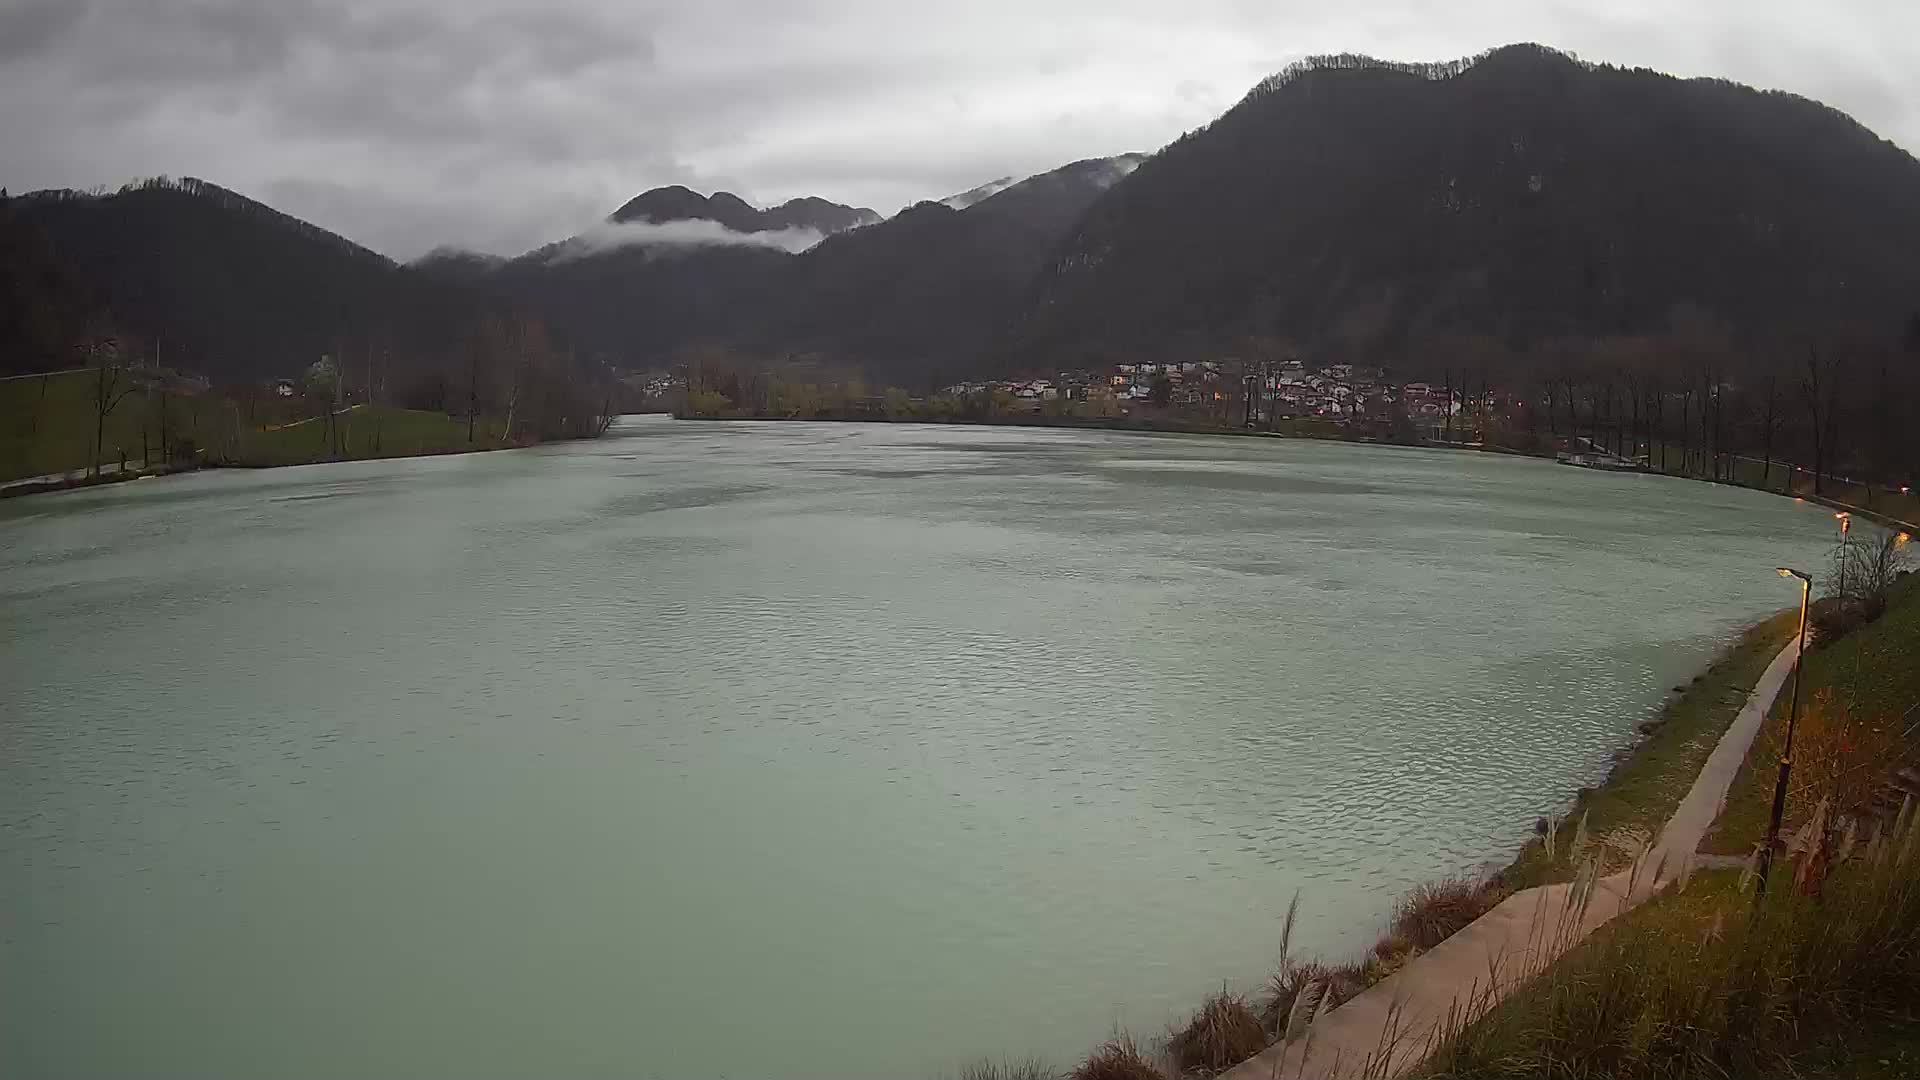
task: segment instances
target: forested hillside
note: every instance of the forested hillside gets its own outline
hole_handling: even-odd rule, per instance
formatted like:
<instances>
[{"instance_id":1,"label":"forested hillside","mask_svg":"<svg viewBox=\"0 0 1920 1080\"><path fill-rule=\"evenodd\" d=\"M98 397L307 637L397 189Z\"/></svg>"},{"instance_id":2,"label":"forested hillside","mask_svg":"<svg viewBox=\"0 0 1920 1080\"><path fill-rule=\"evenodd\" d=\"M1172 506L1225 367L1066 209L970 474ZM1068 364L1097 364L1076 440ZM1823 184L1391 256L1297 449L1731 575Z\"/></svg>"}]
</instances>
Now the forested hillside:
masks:
<instances>
[{"instance_id":1,"label":"forested hillside","mask_svg":"<svg viewBox=\"0 0 1920 1080\"><path fill-rule=\"evenodd\" d=\"M1763 374L1798 378L1809 359L1901 386L1920 292L1920 163L1835 110L1788 94L1583 63L1539 46L1510 46L1467 62L1403 66L1349 55L1304 61L1264 81L1224 116L1152 155L1097 159L908 208L891 218L814 197L760 210L729 194L657 187L612 212L602 230L511 259L442 253L407 267L208 183L154 181L102 196L55 192L8 200L0 217L0 347L11 370L62 366L88 320L107 320L138 346L220 379L294 375L324 354L388 355L410 373L456 373L488 318L538 323L557 348L604 367L646 369L722 353L744 369L802 359L916 390L959 377L1158 359L1362 361L1417 377L1574 386L1578 371L1705 368L1754 392ZM798 253L757 234L799 230L827 235Z\"/></svg>"},{"instance_id":2,"label":"forested hillside","mask_svg":"<svg viewBox=\"0 0 1920 1080\"><path fill-rule=\"evenodd\" d=\"M99 384L118 388L101 403L113 412L132 383L131 368L192 373L249 402L269 383L283 379L315 417L345 403L406 405L423 411L498 416L511 438L549 438L589 431L617 396L609 368L576 354L540 313L469 280L404 267L331 233L204 181L160 179L133 184L113 193L43 192L0 202L0 249L7 257L0 288L0 366L15 373L92 366L114 372ZM152 374L143 386L174 378Z\"/></svg>"},{"instance_id":3,"label":"forested hillside","mask_svg":"<svg viewBox=\"0 0 1920 1080\"><path fill-rule=\"evenodd\" d=\"M811 206L807 227L847 222L798 255L774 247L637 241L599 250L561 243L498 266L452 257L434 260L431 273L480 285L541 313L590 353L627 366L667 365L689 349L719 350L775 360L802 354L907 386L922 387L941 377L961 377L985 364L995 336L1017 312L1041 264L1095 199L1139 163L1138 155L1078 162L1010 185L960 211L934 201L918 204L883 222L863 225L853 219L866 213L818 200L796 200L762 212L723 192L708 198L678 186L645 192L610 215L613 223L711 220L743 234L780 227Z\"/></svg>"},{"instance_id":4,"label":"forested hillside","mask_svg":"<svg viewBox=\"0 0 1920 1080\"><path fill-rule=\"evenodd\" d=\"M472 297L402 269L384 257L324 230L203 181L157 179L129 186L110 195L47 191L9 201L9 213L76 285L71 301L126 342L128 350L219 379L296 376L324 355L362 348L372 339L392 353L446 355L462 328L474 325L480 309ZM71 366L67 356L15 352L9 355L14 367Z\"/></svg>"},{"instance_id":5,"label":"forested hillside","mask_svg":"<svg viewBox=\"0 0 1920 1080\"><path fill-rule=\"evenodd\" d=\"M1784 334L1801 341L1844 332L1892 337L1920 295L1920 163L1838 112L1802 98L1715 81L1588 65L1539 46L1509 46L1470 62L1413 67L1348 56L1308 60L1265 81L1218 121L1171 144L1100 199L1039 276L1012 350L1030 362L1113 354L1209 355L1264 336L1339 355L1401 362L1441 336L1484 335L1511 349L1549 340L1667 332L1679 310L1752 343Z\"/></svg>"}]
</instances>

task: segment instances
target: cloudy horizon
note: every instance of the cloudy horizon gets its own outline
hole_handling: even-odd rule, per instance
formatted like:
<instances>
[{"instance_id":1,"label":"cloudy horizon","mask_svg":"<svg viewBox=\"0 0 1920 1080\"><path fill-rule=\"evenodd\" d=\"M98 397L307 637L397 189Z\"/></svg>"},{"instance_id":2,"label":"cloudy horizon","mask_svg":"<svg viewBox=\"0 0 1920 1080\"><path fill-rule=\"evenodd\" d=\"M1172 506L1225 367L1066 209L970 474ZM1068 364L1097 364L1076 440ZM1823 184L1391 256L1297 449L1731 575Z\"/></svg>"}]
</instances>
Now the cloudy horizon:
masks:
<instances>
[{"instance_id":1,"label":"cloudy horizon","mask_svg":"<svg viewBox=\"0 0 1920 1080\"><path fill-rule=\"evenodd\" d=\"M1258 79L1308 54L1351 51L1404 61L1448 60L1517 41L1536 41L1595 60L1796 92L1836 107L1911 152L1920 149L1920 8L1855 0L1813 10L1781 0L1629 0L1600 15L1573 4L1496 0L1435 12L1412 0L1335 10L1299 2L1198 1L1169 21L1164 5L1082 0L1048 6L983 1L960 10L922 11L880 0L717 0L696 4L628 4L610 0L559 0L537 5L496 0L0 0L0 187L113 187L140 176L193 175L236 190L402 260L445 246L512 256L584 230L640 191L668 184L733 192L761 206L808 194L885 213L1083 158L1152 151L1225 111Z\"/></svg>"}]
</instances>

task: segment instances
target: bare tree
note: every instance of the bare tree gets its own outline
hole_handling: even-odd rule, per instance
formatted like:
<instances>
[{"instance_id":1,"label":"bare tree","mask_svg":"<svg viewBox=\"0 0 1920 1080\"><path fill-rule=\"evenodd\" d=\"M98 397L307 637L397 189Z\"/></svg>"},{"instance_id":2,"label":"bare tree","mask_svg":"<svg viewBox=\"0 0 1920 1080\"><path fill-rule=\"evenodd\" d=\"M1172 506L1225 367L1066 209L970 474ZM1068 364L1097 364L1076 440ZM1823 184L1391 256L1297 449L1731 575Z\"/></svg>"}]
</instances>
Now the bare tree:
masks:
<instances>
[{"instance_id":1,"label":"bare tree","mask_svg":"<svg viewBox=\"0 0 1920 1080\"><path fill-rule=\"evenodd\" d=\"M1851 533L1836 551L1825 584L1829 592L1849 605L1858 604L1869 619L1877 616L1885 609L1888 596L1893 586L1912 561L1911 537L1900 531L1867 529L1865 536Z\"/></svg>"},{"instance_id":2,"label":"bare tree","mask_svg":"<svg viewBox=\"0 0 1920 1080\"><path fill-rule=\"evenodd\" d=\"M1809 346L1805 372L1800 386L1806 407L1813 447L1813 494L1824 494L1823 479L1829 464L1837 453L1837 426L1836 419L1839 376L1841 366L1837 354L1830 351L1824 357L1817 348Z\"/></svg>"},{"instance_id":3,"label":"bare tree","mask_svg":"<svg viewBox=\"0 0 1920 1080\"><path fill-rule=\"evenodd\" d=\"M1892 434L1892 408L1895 396L1890 377L1888 357L1884 351L1879 351L1877 381L1873 412L1873 441L1870 466L1864 478L1866 489L1866 507L1872 508L1874 487L1883 470L1891 474L1894 463L1895 451Z\"/></svg>"},{"instance_id":4,"label":"bare tree","mask_svg":"<svg viewBox=\"0 0 1920 1080\"><path fill-rule=\"evenodd\" d=\"M88 366L94 369L92 401L95 423L89 476L99 476L106 418L135 387L125 368L120 340L110 330L100 327L89 333L81 345Z\"/></svg>"},{"instance_id":5,"label":"bare tree","mask_svg":"<svg viewBox=\"0 0 1920 1080\"><path fill-rule=\"evenodd\" d=\"M1665 394L1663 385L1657 373L1649 376L1649 388L1651 412L1649 423L1650 447L1652 439L1658 439L1660 448L1660 468L1662 472L1667 471L1667 441L1665 436L1664 421ZM1651 463L1651 447L1648 455Z\"/></svg>"},{"instance_id":6,"label":"bare tree","mask_svg":"<svg viewBox=\"0 0 1920 1080\"><path fill-rule=\"evenodd\" d=\"M1763 382L1761 425L1763 460L1763 472L1760 487L1766 490L1769 486L1774 441L1779 422L1778 409L1779 400L1777 375L1769 374Z\"/></svg>"}]
</instances>

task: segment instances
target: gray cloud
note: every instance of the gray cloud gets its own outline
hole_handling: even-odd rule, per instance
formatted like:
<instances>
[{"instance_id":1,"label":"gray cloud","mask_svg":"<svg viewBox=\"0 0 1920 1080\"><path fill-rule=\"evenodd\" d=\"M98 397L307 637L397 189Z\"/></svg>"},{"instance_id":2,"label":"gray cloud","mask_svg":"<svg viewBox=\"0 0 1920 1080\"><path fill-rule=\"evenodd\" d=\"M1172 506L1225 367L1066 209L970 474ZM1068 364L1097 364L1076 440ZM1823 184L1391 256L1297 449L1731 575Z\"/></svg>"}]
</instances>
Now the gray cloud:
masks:
<instances>
[{"instance_id":1,"label":"gray cloud","mask_svg":"<svg viewBox=\"0 0 1920 1080\"><path fill-rule=\"evenodd\" d=\"M84 5L62 0L24 0L24 2L0 6L0 63L18 57L28 56L47 48L63 33L75 26L85 15Z\"/></svg>"},{"instance_id":2,"label":"gray cloud","mask_svg":"<svg viewBox=\"0 0 1920 1080\"><path fill-rule=\"evenodd\" d=\"M560 262L633 245L688 247L729 246L763 247L798 253L818 244L824 237L817 229L799 227L755 232L738 232L717 222L702 220L659 222L596 223L560 245L546 257L548 262Z\"/></svg>"},{"instance_id":3,"label":"gray cloud","mask_svg":"<svg viewBox=\"0 0 1920 1080\"><path fill-rule=\"evenodd\" d=\"M867 0L0 0L0 183L12 188L109 185L147 174L197 175L233 187L403 259L446 244L512 254L579 232L638 191L666 183L732 191L767 204L809 193L882 211L1091 156L1152 149L1217 115L1261 76L1311 52L1357 51L1412 61L1456 57L1515 40L1538 40L1599 60L1729 78L1821 98L1909 149L1920 148L1920 5L1864 0L1618 0L1603 7L1555 0L1473 0L1438 10L1420 0L1386 0L1342 7L1295 0L1193 0L1178 12L1138 0L986 0L936 7Z\"/></svg>"}]
</instances>

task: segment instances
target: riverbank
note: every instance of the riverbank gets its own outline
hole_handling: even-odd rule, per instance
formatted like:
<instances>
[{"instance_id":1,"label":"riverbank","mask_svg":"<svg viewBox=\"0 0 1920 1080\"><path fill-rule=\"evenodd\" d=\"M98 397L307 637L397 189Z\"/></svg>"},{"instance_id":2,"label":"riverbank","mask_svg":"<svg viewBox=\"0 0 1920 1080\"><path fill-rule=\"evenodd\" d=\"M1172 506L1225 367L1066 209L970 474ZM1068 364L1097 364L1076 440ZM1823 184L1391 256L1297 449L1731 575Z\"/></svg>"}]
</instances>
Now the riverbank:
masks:
<instances>
[{"instance_id":1,"label":"riverbank","mask_svg":"<svg viewBox=\"0 0 1920 1080\"><path fill-rule=\"evenodd\" d=\"M953 413L931 415L889 414L882 412L805 416L758 414L705 415L674 412L672 418L683 421L749 423L861 423L1024 428L1044 428L1267 438L1317 438L1329 441L1381 443L1390 440L1374 437L1350 437L1342 434L1344 428L1326 421L1308 419L1283 421L1277 430L1262 430L1233 425L1179 419L1135 416L1101 417L1080 417L1037 414L984 416ZM1420 445L1416 441L1400 445Z\"/></svg>"},{"instance_id":2,"label":"riverbank","mask_svg":"<svg viewBox=\"0 0 1920 1080\"><path fill-rule=\"evenodd\" d=\"M1551 459L1553 453L1485 443L1428 439L1403 431L1396 435L1390 424L1374 423L1357 427L1316 418L1284 419L1268 430L1239 425L1135 416L1107 417L1052 416L1041 414L980 416L963 414L897 415L857 413L800 417L765 414L704 415L674 412L675 420L752 423L867 423L1087 430L1279 439L1304 439L1362 445L1458 450L1499 455Z\"/></svg>"},{"instance_id":3,"label":"riverbank","mask_svg":"<svg viewBox=\"0 0 1920 1080\"><path fill-rule=\"evenodd\" d=\"M1265 985L1249 993L1224 992L1198 1009L1190 1023L1158 1040L1119 1039L1098 1049L1090 1063L1125 1071L1076 1070L1073 1077L1142 1079L1183 1075L1319 1075L1322 1068L1355 1075L1392 1075L1414 1065L1430 1031L1443 1026L1455 997L1481 995L1480 1011L1492 1005L1484 985L1490 963L1503 971L1499 990L1508 991L1592 931L1653 893L1656 882L1684 874L1682 854L1696 848L1787 673L1798 611L1781 611L1744 629L1652 717L1635 726L1639 736L1616 752L1606 780L1574 793L1568 806L1539 820L1538 832L1504 869L1485 877L1460 877L1420 886L1398 899L1376 945L1361 957L1340 962L1287 956L1292 915L1282 933L1281 963Z\"/></svg>"},{"instance_id":4,"label":"riverbank","mask_svg":"<svg viewBox=\"0 0 1920 1080\"><path fill-rule=\"evenodd\" d=\"M1746 628L1689 682L1672 687L1670 700L1653 716L1635 726L1639 736L1613 753L1611 770L1600 784L1574 792L1568 808L1541 818L1536 824L1537 837L1529 840L1498 877L1516 889L1571 879L1578 869L1575 837L1614 838L1624 846L1636 838L1651 838L1674 811L1780 650L1792 640L1798 628L1798 609L1785 609Z\"/></svg>"},{"instance_id":5,"label":"riverbank","mask_svg":"<svg viewBox=\"0 0 1920 1080\"><path fill-rule=\"evenodd\" d=\"M0 382L0 485L24 485L14 495L69 489L205 467L269 467L334 460L410 457L506 448L505 425L498 417L453 415L440 411L361 404L337 410L332 416L314 415L308 403L278 398L235 399L214 392L152 389L125 397L103 418L96 416L93 372L85 369ZM126 470L137 475L108 479L122 460L141 464Z\"/></svg>"},{"instance_id":6,"label":"riverbank","mask_svg":"<svg viewBox=\"0 0 1920 1080\"><path fill-rule=\"evenodd\" d=\"M1738 869L1710 872L1691 888L1683 883L1597 935L1541 974L1520 994L1467 1024L1454 1023L1423 1073L1438 1077L1546 1074L1576 1076L1794 1075L1825 1078L1911 1076L1920 1064L1920 966L1920 821L1911 768L1920 758L1920 576L1910 574L1895 585L1883 616L1807 654L1781 849L1765 897L1755 902L1754 842L1765 830L1791 695L1781 695L1742 765L1703 849L1728 852Z\"/></svg>"},{"instance_id":7,"label":"riverbank","mask_svg":"<svg viewBox=\"0 0 1920 1080\"><path fill-rule=\"evenodd\" d=\"M129 464L123 469L117 461L104 462L97 475L85 464L51 475L29 476L0 482L0 499L84 489L172 475L218 469L259 470L348 461L363 461L448 456L525 448L538 443L505 440L502 422L492 418L477 418L470 441L466 419L429 411L363 407L338 414L337 451L325 425L317 418L258 429L208 447L196 446L192 456L163 464Z\"/></svg>"},{"instance_id":8,"label":"riverbank","mask_svg":"<svg viewBox=\"0 0 1920 1080\"><path fill-rule=\"evenodd\" d=\"M218 470L258 471L347 462L443 457L521 449L538 443L484 446L447 447L412 451L335 458L318 455L301 459L272 462L250 461L211 461L125 468L105 465L97 476L80 469L62 476L37 477L0 484L0 499L83 490L142 480Z\"/></svg>"},{"instance_id":9,"label":"riverbank","mask_svg":"<svg viewBox=\"0 0 1920 1080\"><path fill-rule=\"evenodd\" d=\"M676 420L739 422L849 423L892 423L1120 431L1241 437L1300 438L1368 445L1389 445L1554 459L1553 449L1506 446L1495 443L1433 439L1402 432L1396 436L1387 423L1357 433L1349 426L1311 418L1285 420L1269 431L1236 425L1129 416L1093 418L1034 414L1026 415L971 416L962 414L890 415L881 412L801 417L766 414L703 415L674 412ZM1920 496L1884 494L1878 508L1811 491L1811 475L1783 461L1762 472L1760 482L1742 482L1737 468L1732 478L1720 478L1687 471L1655 467L1621 470L1759 491L1844 511L1892 529L1920 535ZM1779 471L1789 482L1780 490L1764 482L1768 471ZM1862 487L1858 483L1831 478L1830 482ZM1802 488L1793 487L1798 478L1804 478ZM1739 458L1736 463L1761 464Z\"/></svg>"}]
</instances>

